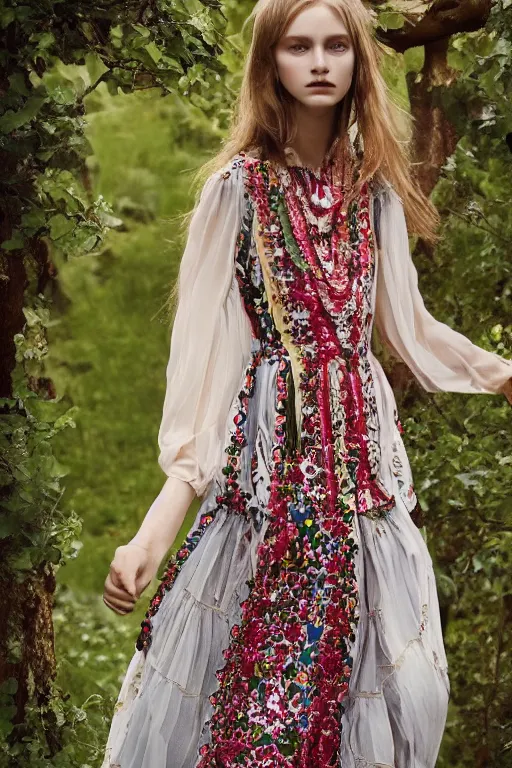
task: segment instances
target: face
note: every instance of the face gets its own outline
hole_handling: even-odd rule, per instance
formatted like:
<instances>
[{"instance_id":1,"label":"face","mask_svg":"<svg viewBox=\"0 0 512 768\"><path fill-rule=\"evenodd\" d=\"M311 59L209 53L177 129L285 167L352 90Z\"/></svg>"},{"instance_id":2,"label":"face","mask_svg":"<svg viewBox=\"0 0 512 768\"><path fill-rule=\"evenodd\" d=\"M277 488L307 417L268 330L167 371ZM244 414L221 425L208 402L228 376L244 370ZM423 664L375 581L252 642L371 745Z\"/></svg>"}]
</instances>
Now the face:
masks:
<instances>
[{"instance_id":1,"label":"face","mask_svg":"<svg viewBox=\"0 0 512 768\"><path fill-rule=\"evenodd\" d=\"M320 2L301 11L291 23L279 41L275 49L275 59L280 81L286 90L299 102L309 109L332 107L342 100L350 88L355 62L354 50L346 27L341 19L332 8ZM317 80L325 80L332 85L316 86L310 84Z\"/></svg>"}]
</instances>

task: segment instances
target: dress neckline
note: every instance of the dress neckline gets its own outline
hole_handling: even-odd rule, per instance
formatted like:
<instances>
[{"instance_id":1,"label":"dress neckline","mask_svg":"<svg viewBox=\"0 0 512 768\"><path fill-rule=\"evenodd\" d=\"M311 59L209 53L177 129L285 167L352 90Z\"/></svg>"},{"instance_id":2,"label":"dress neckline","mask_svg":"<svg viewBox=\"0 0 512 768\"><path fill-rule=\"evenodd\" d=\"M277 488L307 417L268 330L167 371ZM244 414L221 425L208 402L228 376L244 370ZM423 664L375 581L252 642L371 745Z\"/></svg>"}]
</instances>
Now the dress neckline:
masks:
<instances>
[{"instance_id":1,"label":"dress neckline","mask_svg":"<svg viewBox=\"0 0 512 768\"><path fill-rule=\"evenodd\" d=\"M327 170L333 159L336 148L340 141L340 137L338 135L333 141L324 156L321 165L314 167L303 162L295 149L290 145L285 145L284 150L287 166L293 168L299 168L304 171L308 171L318 177L322 175Z\"/></svg>"}]
</instances>

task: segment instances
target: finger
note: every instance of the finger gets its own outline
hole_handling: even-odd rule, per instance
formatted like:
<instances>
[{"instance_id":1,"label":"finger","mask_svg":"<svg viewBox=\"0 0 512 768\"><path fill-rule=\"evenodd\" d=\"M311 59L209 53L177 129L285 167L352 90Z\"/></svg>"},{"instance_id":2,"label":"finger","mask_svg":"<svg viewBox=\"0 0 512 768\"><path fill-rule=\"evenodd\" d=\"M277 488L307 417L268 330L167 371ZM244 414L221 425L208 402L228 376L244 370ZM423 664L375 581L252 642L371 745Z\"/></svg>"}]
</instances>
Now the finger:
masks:
<instances>
[{"instance_id":1,"label":"finger","mask_svg":"<svg viewBox=\"0 0 512 768\"><path fill-rule=\"evenodd\" d=\"M125 615L133 611L131 607L127 609L121 607L105 598L104 595L103 601L107 607L116 613L121 615Z\"/></svg>"},{"instance_id":2,"label":"finger","mask_svg":"<svg viewBox=\"0 0 512 768\"><path fill-rule=\"evenodd\" d=\"M134 607L134 602L117 597L113 595L106 589L104 592L104 597L113 605L120 608L128 610L132 610Z\"/></svg>"},{"instance_id":3,"label":"finger","mask_svg":"<svg viewBox=\"0 0 512 768\"><path fill-rule=\"evenodd\" d=\"M137 597L141 597L140 596L148 586L151 582L151 579L147 579L147 577L146 576L143 583L139 583L137 586Z\"/></svg>"},{"instance_id":4,"label":"finger","mask_svg":"<svg viewBox=\"0 0 512 768\"><path fill-rule=\"evenodd\" d=\"M121 611L118 609L112 604L103 596L103 601L104 603L109 609L118 614L124 614L125 612L126 611Z\"/></svg>"},{"instance_id":5,"label":"finger","mask_svg":"<svg viewBox=\"0 0 512 768\"><path fill-rule=\"evenodd\" d=\"M103 596L113 605L118 605L124 608L129 608L131 611L135 606L135 601L126 599L126 597L118 597L117 595L113 595L111 591L106 587L103 591Z\"/></svg>"},{"instance_id":6,"label":"finger","mask_svg":"<svg viewBox=\"0 0 512 768\"><path fill-rule=\"evenodd\" d=\"M110 572L111 579L113 584L118 588L135 597L136 595L135 585L131 586L131 582L126 575L123 575L117 567L111 565Z\"/></svg>"},{"instance_id":7,"label":"finger","mask_svg":"<svg viewBox=\"0 0 512 768\"><path fill-rule=\"evenodd\" d=\"M118 567L114 566L112 570L113 570L117 578L117 586L125 590L129 594L133 597L137 598L136 579L136 574L124 573Z\"/></svg>"},{"instance_id":8,"label":"finger","mask_svg":"<svg viewBox=\"0 0 512 768\"><path fill-rule=\"evenodd\" d=\"M116 586L108 575L105 584L105 589L111 596L116 597L129 602L134 603L136 599L125 590Z\"/></svg>"}]
</instances>

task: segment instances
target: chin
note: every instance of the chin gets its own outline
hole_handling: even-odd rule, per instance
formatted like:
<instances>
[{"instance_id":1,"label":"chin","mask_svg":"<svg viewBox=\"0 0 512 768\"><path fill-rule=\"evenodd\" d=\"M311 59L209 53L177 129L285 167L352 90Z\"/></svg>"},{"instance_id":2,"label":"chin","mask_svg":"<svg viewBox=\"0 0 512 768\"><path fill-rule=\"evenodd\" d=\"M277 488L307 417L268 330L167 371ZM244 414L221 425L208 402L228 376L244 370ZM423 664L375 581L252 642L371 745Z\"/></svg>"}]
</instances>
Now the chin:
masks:
<instances>
[{"instance_id":1,"label":"chin","mask_svg":"<svg viewBox=\"0 0 512 768\"><path fill-rule=\"evenodd\" d=\"M297 100L306 106L333 106L338 103L341 99L330 96L324 95L321 99L309 98L298 98Z\"/></svg>"}]
</instances>

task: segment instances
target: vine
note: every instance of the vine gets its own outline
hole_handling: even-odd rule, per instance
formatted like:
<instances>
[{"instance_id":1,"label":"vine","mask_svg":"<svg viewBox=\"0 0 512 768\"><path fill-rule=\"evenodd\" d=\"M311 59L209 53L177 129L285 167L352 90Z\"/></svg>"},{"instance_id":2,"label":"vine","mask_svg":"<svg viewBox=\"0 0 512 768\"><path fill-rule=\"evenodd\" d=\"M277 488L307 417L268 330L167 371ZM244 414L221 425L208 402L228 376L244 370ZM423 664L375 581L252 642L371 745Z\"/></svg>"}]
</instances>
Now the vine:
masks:
<instances>
[{"instance_id":1,"label":"vine","mask_svg":"<svg viewBox=\"0 0 512 768\"><path fill-rule=\"evenodd\" d=\"M219 57L233 48L225 38L226 20L218 0L137 0L91 3L47 0L32 4L8 0L0 8L1 51L0 56L0 247L0 508L0 609L3 621L0 630L0 765L84 765L88 755L96 755L85 709L78 712L55 686L56 667L52 615L56 568L77 554L81 523L76 514L61 507L62 478L67 473L54 456L53 439L63 430L75 427L76 409L62 401L44 370L57 272L52 256L57 249L68 260L96 252L109 226L117 223L106 200L93 198L85 160L90 152L85 133L85 100L100 84L113 94L151 88L185 97L195 109L214 110L216 120L226 119L228 109L215 88L225 67ZM71 735L77 736L77 722L85 735L83 748L71 746Z\"/></svg>"}]
</instances>

